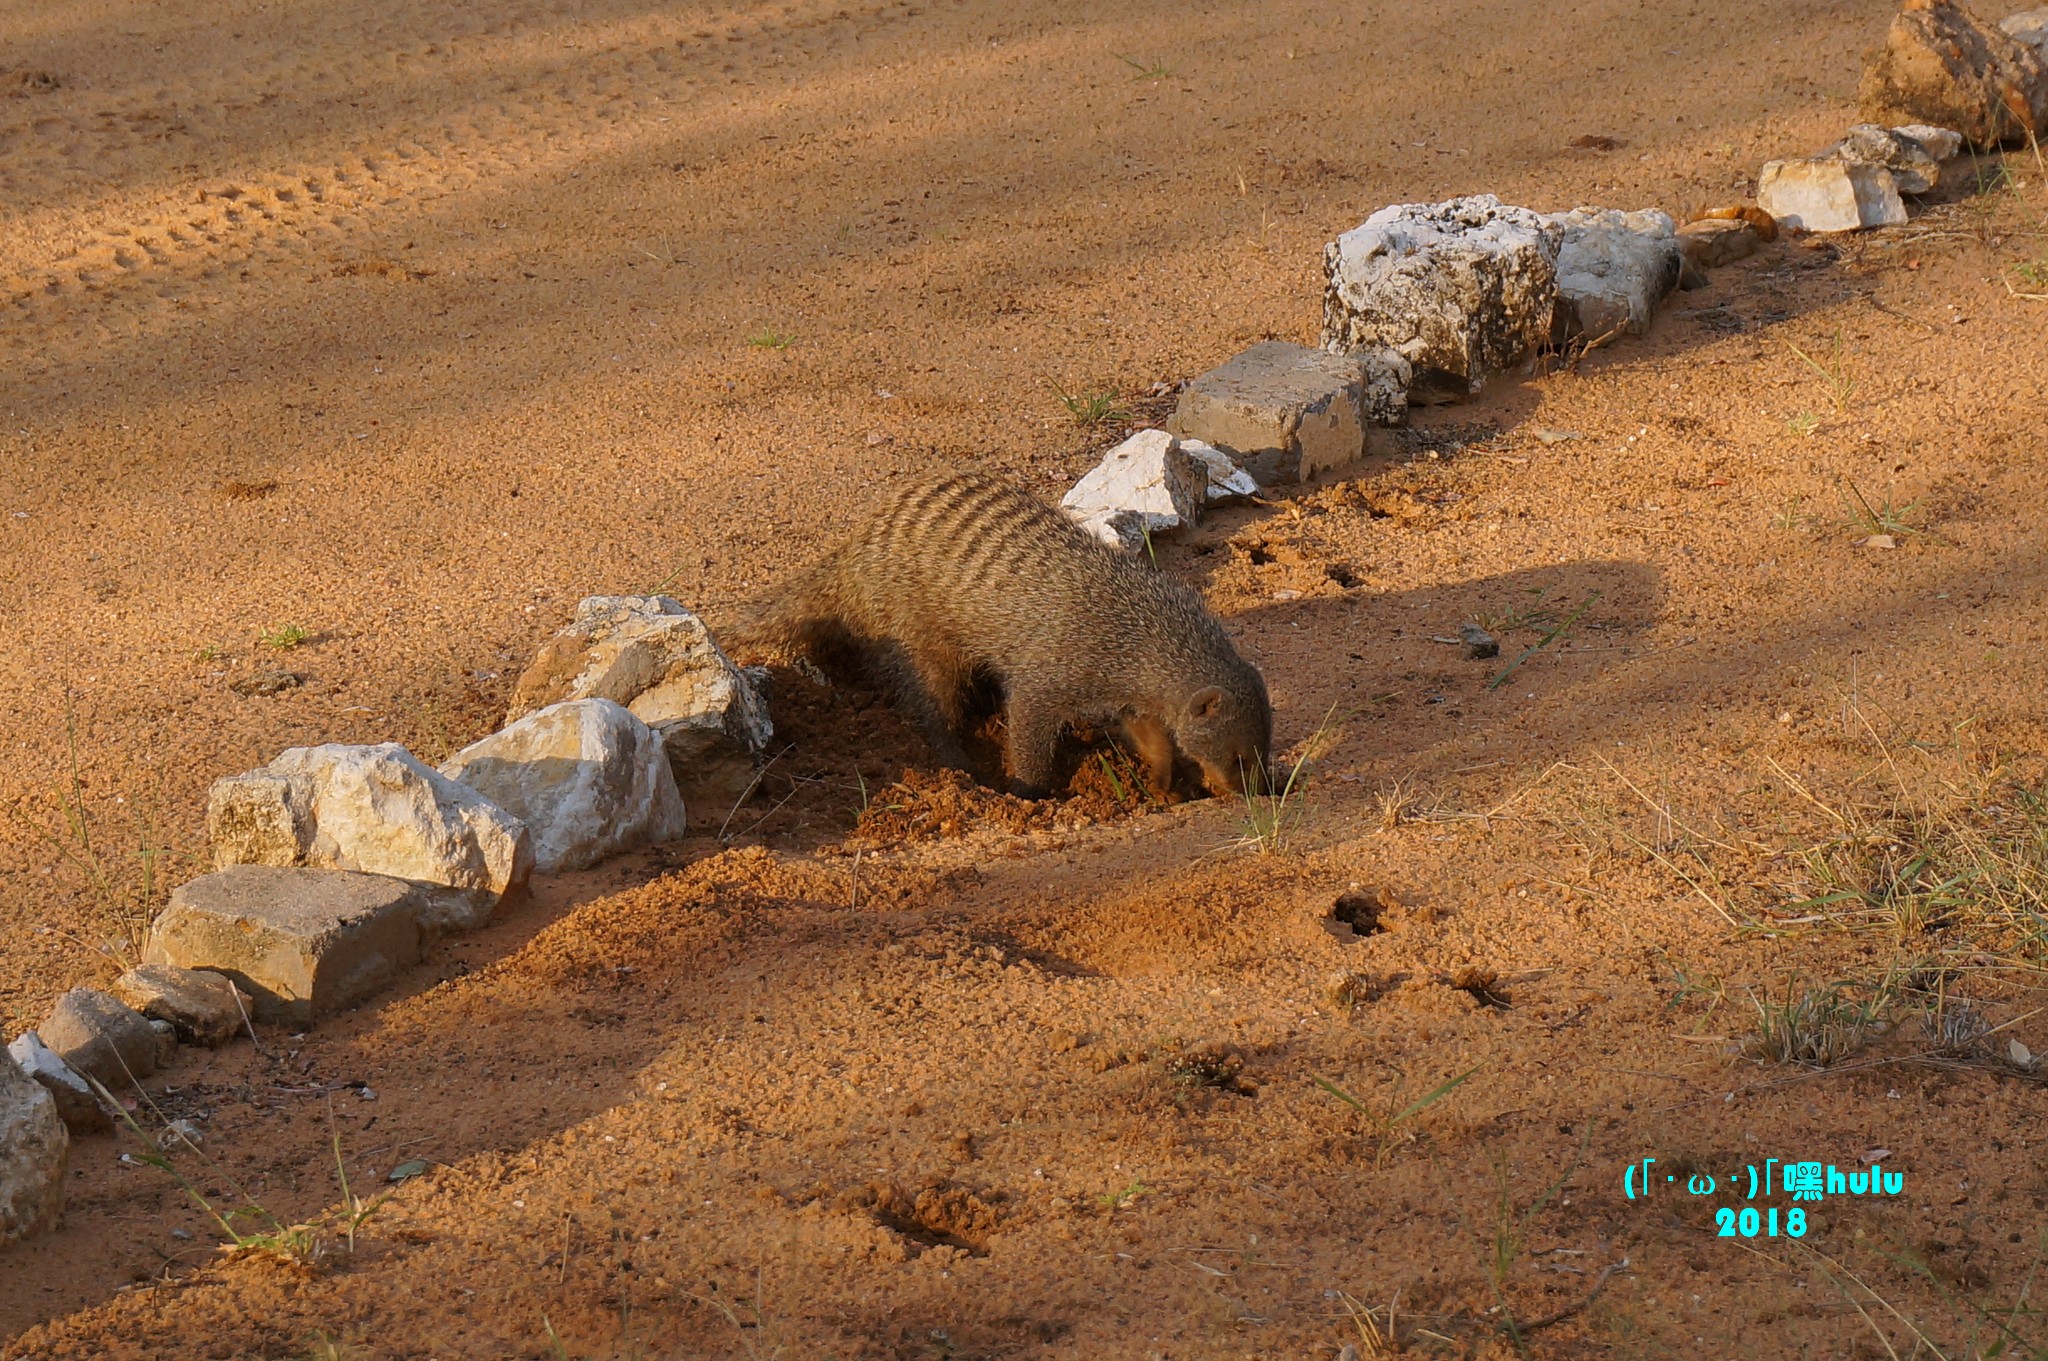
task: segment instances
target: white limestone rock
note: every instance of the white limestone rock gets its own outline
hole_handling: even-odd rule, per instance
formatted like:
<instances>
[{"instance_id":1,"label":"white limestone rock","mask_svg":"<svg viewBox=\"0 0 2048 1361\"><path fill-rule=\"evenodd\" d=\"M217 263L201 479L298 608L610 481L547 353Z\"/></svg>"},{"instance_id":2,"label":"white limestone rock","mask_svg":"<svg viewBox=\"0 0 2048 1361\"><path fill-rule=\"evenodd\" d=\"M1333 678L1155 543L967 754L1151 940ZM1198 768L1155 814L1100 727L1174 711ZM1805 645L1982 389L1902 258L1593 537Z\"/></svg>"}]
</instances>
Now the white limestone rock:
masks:
<instances>
[{"instance_id":1,"label":"white limestone rock","mask_svg":"<svg viewBox=\"0 0 2048 1361\"><path fill-rule=\"evenodd\" d=\"M1259 483L1226 453L1200 440L1182 437L1178 442L1181 450L1201 464L1207 478L1204 501L1209 505L1228 504L1238 502L1257 496L1261 489Z\"/></svg>"},{"instance_id":2,"label":"white limestone rock","mask_svg":"<svg viewBox=\"0 0 2048 1361\"><path fill-rule=\"evenodd\" d=\"M1475 195L1433 204L1401 204L1382 209L1326 247L1323 348L1341 354L1388 346L1413 366L1410 401L1457 401L1478 391L1489 377L1519 362L1549 338L1554 312L1561 229L1538 213L1501 203L1494 195Z\"/></svg>"},{"instance_id":3,"label":"white limestone rock","mask_svg":"<svg viewBox=\"0 0 2048 1361\"><path fill-rule=\"evenodd\" d=\"M1655 210L1631 211L1583 207L1549 217L1562 233L1556 269L1557 298L1551 339L1556 345L1581 336L1597 338L1624 332L1639 336L1646 331L1665 297L1678 285L1684 262L1671 217Z\"/></svg>"},{"instance_id":4,"label":"white limestone rock","mask_svg":"<svg viewBox=\"0 0 2048 1361\"><path fill-rule=\"evenodd\" d=\"M1892 173L1885 167L1825 156L1769 162L1762 169L1758 189L1758 204L1786 227L1814 232L1841 232L1906 222L1907 214Z\"/></svg>"},{"instance_id":5,"label":"white limestone rock","mask_svg":"<svg viewBox=\"0 0 2048 1361\"><path fill-rule=\"evenodd\" d=\"M62 1212L70 1137L48 1090L24 1073L11 1058L0 1057L0 1243L7 1243L55 1226Z\"/></svg>"},{"instance_id":6,"label":"white limestone rock","mask_svg":"<svg viewBox=\"0 0 2048 1361\"><path fill-rule=\"evenodd\" d=\"M765 690L726 656L703 621L674 598L659 596L590 596L579 603L571 623L546 644L515 686L507 718L508 724L549 705L577 699L606 699L623 706L662 736L678 790L687 804L709 814L726 809L751 782L773 733Z\"/></svg>"},{"instance_id":7,"label":"white limestone rock","mask_svg":"<svg viewBox=\"0 0 2048 1361\"><path fill-rule=\"evenodd\" d=\"M1145 538L1196 522L1205 503L1209 478L1206 466L1181 449L1178 439L1168 431L1154 429L1136 433L1110 451L1061 500L1061 510L1101 541L1133 552L1142 549Z\"/></svg>"},{"instance_id":8,"label":"white limestone rock","mask_svg":"<svg viewBox=\"0 0 2048 1361\"><path fill-rule=\"evenodd\" d=\"M487 921L506 895L525 886L534 864L529 834L521 822L474 791L428 767L397 743L370 745L331 744L287 750L265 768L216 781L209 795L208 826L218 869L241 864L350 870L442 886L451 891L434 895L422 925L432 932L468 930Z\"/></svg>"},{"instance_id":9,"label":"white limestone rock","mask_svg":"<svg viewBox=\"0 0 2048 1361\"><path fill-rule=\"evenodd\" d=\"M37 1031L23 1033L7 1046L7 1055L19 1068L48 1092L64 1125L72 1134L90 1134L104 1131L111 1126L111 1116L87 1080L44 1043Z\"/></svg>"},{"instance_id":10,"label":"white limestone rock","mask_svg":"<svg viewBox=\"0 0 2048 1361\"><path fill-rule=\"evenodd\" d=\"M586 868L623 851L684 836L688 823L661 737L626 708L608 699L583 699L548 706L463 749L440 767L441 773L471 787L524 822L532 839L536 869L549 873Z\"/></svg>"}]
</instances>

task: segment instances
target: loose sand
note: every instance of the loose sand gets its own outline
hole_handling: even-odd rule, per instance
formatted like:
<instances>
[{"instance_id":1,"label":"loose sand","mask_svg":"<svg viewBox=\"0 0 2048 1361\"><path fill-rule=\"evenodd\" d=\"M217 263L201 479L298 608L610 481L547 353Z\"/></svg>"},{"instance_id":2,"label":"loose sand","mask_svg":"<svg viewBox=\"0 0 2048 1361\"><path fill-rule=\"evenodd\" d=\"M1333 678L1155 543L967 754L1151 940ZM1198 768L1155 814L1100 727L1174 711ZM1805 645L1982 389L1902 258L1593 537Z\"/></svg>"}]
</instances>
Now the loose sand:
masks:
<instances>
[{"instance_id":1,"label":"loose sand","mask_svg":"<svg viewBox=\"0 0 2048 1361\"><path fill-rule=\"evenodd\" d=\"M1913 1348L1894 1305L1955 1358L1995 1337L1958 1300L2019 1300L2047 1203L2040 1086L2021 1073L1897 1064L1817 1076L1730 1053L1756 1026L1748 990L1856 976L1969 941L1820 922L1734 931L1824 887L1798 851L1843 833L1830 814L1893 788L2017 809L1986 763L2041 777L2043 303L2009 296L2009 267L2041 254L2043 170L2014 154L2007 183L1875 239L1772 247L1675 300L1652 334L1438 412L1357 478L1226 513L1168 552L1270 676L1283 744L1342 725L1278 854L1233 849L1243 810L1212 802L1126 813L1101 777L1071 802L1030 809L938 779L886 707L783 678L784 753L756 799L680 846L546 884L486 933L448 943L396 994L312 1033L186 1057L151 1088L164 1115L203 1118L206 1157L178 1161L223 1209L245 1192L288 1223L338 1205L335 1147L358 1194L410 1159L427 1164L314 1270L216 1255L214 1224L116 1136L80 1141L64 1229L0 1255L0 1334L14 1357L1334 1357L1394 1301L1404 1347L1468 1353L1537 1356L1873 1356ZM432 759L494 727L517 671L582 594L665 588L719 618L827 539L888 478L942 459L993 469L1050 497L1128 426L1077 429L1051 391L1120 392L1138 421L1169 409L1150 394L1266 337L1314 340L1321 244L1381 204L1486 190L1534 206L1692 207L1738 199L1760 162L1837 136L1885 6L1823 2L1358 5L696 4L54 0L0 12L0 796L0 1020L13 1034L69 985L110 976L143 846L163 883L203 868L205 786L300 742L398 740ZM1804 1242L1716 1239L1708 1201L1624 1198L1622 1170L1646 1155L1687 1174L1797 1157L1904 1172L1898 1198L1817 1205ZM1956 981L2011 1038L2048 1050L2023 974L1978 967ZM1885 552L1843 522L1846 484L1926 531ZM114 887L93 892L62 808L74 748L86 825ZM1479 1073L1386 1136L1315 1078L1387 1113L1480 1064ZM1507 646L1489 663L1435 640L1490 619ZM1502 667L1591 597L1572 629L1490 689ZM1337 900L1382 930L1349 939L1323 922ZM232 684L277 668L303 684L245 698ZM1854 382L1841 401L1792 346Z\"/></svg>"}]
</instances>

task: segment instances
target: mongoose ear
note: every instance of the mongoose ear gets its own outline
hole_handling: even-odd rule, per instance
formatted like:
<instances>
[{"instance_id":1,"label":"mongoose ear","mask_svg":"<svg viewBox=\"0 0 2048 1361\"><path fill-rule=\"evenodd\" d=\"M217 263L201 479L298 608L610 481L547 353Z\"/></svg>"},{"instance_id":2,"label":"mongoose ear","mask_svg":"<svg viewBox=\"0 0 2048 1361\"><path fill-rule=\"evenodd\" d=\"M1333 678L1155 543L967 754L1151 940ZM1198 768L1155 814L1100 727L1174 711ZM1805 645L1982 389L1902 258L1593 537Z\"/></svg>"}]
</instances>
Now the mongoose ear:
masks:
<instances>
[{"instance_id":1,"label":"mongoose ear","mask_svg":"<svg viewBox=\"0 0 2048 1361\"><path fill-rule=\"evenodd\" d=\"M1190 714L1197 718L1207 718L1214 714L1223 702L1224 696L1222 689L1213 685L1198 692L1190 702Z\"/></svg>"}]
</instances>

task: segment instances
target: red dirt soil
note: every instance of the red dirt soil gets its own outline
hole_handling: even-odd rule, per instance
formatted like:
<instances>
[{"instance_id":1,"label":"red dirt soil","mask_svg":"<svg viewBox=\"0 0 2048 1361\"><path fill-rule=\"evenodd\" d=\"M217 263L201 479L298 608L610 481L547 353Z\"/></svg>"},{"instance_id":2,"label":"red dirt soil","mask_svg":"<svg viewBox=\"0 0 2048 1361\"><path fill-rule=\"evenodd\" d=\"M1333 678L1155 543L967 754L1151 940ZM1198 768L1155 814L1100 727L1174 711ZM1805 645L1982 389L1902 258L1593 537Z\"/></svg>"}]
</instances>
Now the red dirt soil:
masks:
<instances>
[{"instance_id":1,"label":"red dirt soil","mask_svg":"<svg viewBox=\"0 0 2048 1361\"><path fill-rule=\"evenodd\" d=\"M317 1261L218 1251L218 1227L125 1135L79 1140L65 1226L0 1256L0 1355L23 1358L1206 1357L1908 1355L1916 1326L1949 1357L1986 1355L2038 1259L2047 1096L2008 1042L2048 1051L2024 913L1997 933L1844 908L1822 870L1910 844L1853 811L1909 791L1995 831L2042 777L2044 309L2014 271L2040 256L2048 174L2021 153L1906 228L1827 244L1783 239L1673 301L1652 332L1420 416L1394 453L1341 480L1217 515L1161 558L1200 587L1271 682L1283 746L1326 745L1270 854L1249 844L1241 805L1128 808L1095 761L1073 799L1032 807L934 775L897 716L858 691L779 686L777 761L746 806L698 810L692 840L550 882L356 1014L178 1061L137 1116L196 1121L205 1153L173 1159L211 1203L319 1225ZM495 727L516 673L583 594L664 588L718 620L831 538L878 486L939 459L987 468L1051 497L1186 379L1260 338L1315 339L1322 244L1382 204L1488 190L1530 206L1702 207L1742 199L1763 159L1819 148L1851 122L1859 58L1888 20L1881 4L1259 5L693 4L55 0L0 14L0 722L0 1020L13 1035L70 985L104 979L168 884L203 869L206 785L303 742L397 740L431 760ZM1836 979L1931 978L1999 1028L1979 1050L1931 1052L1913 1015L1830 1071L1750 1058L1760 998ZM1904 1173L1902 1194L1813 1205L1805 1239L1716 1237L1711 1198L1624 1195L1623 1169L1651 1155L1680 1178L1797 1158ZM1077 428L1051 385L1121 395L1132 419ZM357 1196L390 1192L346 1244L336 1152ZM1475 620L1502 638L1498 660L1443 642ZM232 687L278 669L300 682L266 696Z\"/></svg>"}]
</instances>

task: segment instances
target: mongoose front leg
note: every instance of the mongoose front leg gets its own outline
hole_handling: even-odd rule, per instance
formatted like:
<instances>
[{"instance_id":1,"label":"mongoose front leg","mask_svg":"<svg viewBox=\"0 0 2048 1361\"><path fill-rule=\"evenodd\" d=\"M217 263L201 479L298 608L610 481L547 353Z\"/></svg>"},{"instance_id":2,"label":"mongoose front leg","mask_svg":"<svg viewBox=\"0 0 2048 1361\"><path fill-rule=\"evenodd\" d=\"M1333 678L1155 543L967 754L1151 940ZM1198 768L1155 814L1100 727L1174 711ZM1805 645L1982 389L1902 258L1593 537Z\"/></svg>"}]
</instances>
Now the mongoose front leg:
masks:
<instances>
[{"instance_id":1,"label":"mongoose front leg","mask_svg":"<svg viewBox=\"0 0 2048 1361\"><path fill-rule=\"evenodd\" d=\"M1123 732L1145 770L1146 784L1153 798L1158 802L1171 803L1180 801L1174 791L1175 749L1171 735L1158 716L1128 712L1122 718Z\"/></svg>"},{"instance_id":2,"label":"mongoose front leg","mask_svg":"<svg viewBox=\"0 0 2048 1361\"><path fill-rule=\"evenodd\" d=\"M1061 708L1049 696L1028 691L1013 691L1006 702L1007 754L1015 793L1024 798L1044 798L1050 793L1058 774L1058 740L1066 720Z\"/></svg>"}]
</instances>

